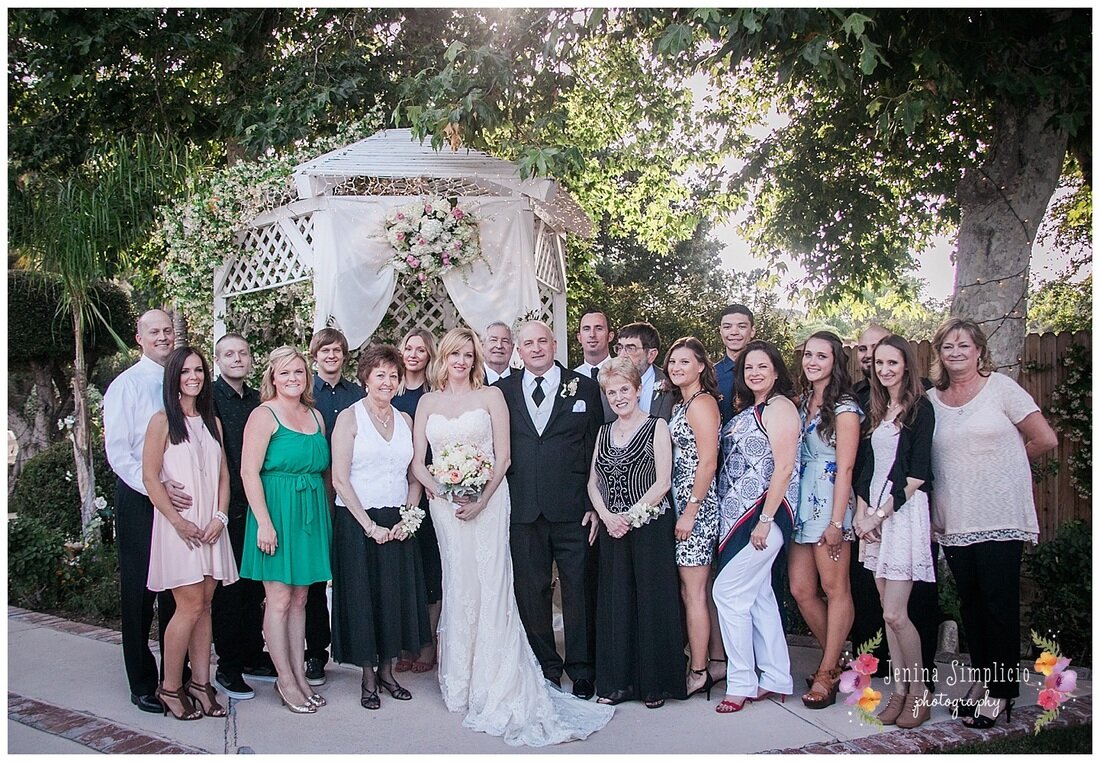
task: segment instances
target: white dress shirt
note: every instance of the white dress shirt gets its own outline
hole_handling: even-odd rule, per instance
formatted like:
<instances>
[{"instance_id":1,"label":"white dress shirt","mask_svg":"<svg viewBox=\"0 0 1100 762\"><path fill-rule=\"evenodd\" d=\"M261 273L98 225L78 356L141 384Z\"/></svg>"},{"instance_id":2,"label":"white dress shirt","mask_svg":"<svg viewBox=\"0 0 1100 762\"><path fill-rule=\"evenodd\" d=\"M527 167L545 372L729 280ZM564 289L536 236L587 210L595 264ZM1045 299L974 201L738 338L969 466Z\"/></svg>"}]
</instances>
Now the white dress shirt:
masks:
<instances>
[{"instance_id":1,"label":"white dress shirt","mask_svg":"<svg viewBox=\"0 0 1100 762\"><path fill-rule=\"evenodd\" d=\"M522 384L525 402L529 413L537 431L541 436L547 424L554 405L554 399L560 385L561 373L560 369L555 363L543 376L542 390L546 393L541 405L535 405L532 395L537 385L535 380L536 376L528 370L524 370Z\"/></svg>"},{"instance_id":2,"label":"white dress shirt","mask_svg":"<svg viewBox=\"0 0 1100 762\"><path fill-rule=\"evenodd\" d=\"M610 356L606 356L602 361L594 365L587 362L584 362L573 370L580 374L593 379L594 380L598 380L596 375L593 374L593 369L598 370L603 368L610 360Z\"/></svg>"},{"instance_id":3,"label":"white dress shirt","mask_svg":"<svg viewBox=\"0 0 1100 762\"><path fill-rule=\"evenodd\" d=\"M109 385L103 400L103 421L106 456L109 464L118 477L134 490L147 495L142 476L142 460L144 440L150 419L157 412L163 410L163 391L164 368L143 354L139 361L121 374Z\"/></svg>"},{"instance_id":4,"label":"white dress shirt","mask_svg":"<svg viewBox=\"0 0 1100 762\"><path fill-rule=\"evenodd\" d=\"M656 373L653 365L650 365L641 378L642 383L639 403L639 407L648 414L650 411L656 379Z\"/></svg>"},{"instance_id":5,"label":"white dress shirt","mask_svg":"<svg viewBox=\"0 0 1100 762\"><path fill-rule=\"evenodd\" d=\"M486 364L484 368L487 380L487 385L491 385L501 378L505 378L509 376L512 369L510 366L506 366L503 372L498 374L490 367Z\"/></svg>"}]
</instances>

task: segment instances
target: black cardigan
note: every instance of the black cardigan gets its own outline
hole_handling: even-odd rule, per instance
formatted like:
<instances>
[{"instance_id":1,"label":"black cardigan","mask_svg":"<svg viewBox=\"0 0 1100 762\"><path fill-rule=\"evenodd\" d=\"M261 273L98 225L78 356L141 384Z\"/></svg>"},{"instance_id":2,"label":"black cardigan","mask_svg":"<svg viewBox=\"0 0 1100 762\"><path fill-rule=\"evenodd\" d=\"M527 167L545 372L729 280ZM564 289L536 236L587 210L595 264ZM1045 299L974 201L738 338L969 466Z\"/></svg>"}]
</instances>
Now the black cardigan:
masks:
<instances>
[{"instance_id":1,"label":"black cardigan","mask_svg":"<svg viewBox=\"0 0 1100 762\"><path fill-rule=\"evenodd\" d=\"M892 484L893 509L897 512L906 501L905 488L909 477L924 481L918 489L930 494L932 485L931 450L935 421L934 408L926 396L920 396L901 431L895 459L888 476ZM869 505L875 507L869 496L871 483L875 469L873 449L869 435L862 439L857 458L861 465L854 484L855 493Z\"/></svg>"}]
</instances>

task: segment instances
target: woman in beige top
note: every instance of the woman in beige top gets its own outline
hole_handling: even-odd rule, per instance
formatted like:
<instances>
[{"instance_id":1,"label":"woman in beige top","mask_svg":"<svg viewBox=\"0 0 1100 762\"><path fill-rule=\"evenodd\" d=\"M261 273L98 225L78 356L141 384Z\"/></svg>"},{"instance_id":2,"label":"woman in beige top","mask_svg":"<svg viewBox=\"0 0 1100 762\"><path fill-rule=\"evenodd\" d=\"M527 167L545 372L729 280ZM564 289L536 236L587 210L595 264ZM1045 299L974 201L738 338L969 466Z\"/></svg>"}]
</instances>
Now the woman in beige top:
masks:
<instances>
[{"instance_id":1,"label":"woman in beige top","mask_svg":"<svg viewBox=\"0 0 1100 762\"><path fill-rule=\"evenodd\" d=\"M1029 462L1057 446L1056 435L1029 394L1007 376L994 372L985 334L972 320L952 318L940 326L933 339L935 388L927 393L936 410L932 457L935 489L932 494L934 535L944 552L958 589L963 624L971 651L974 683L957 708L968 726L991 728L1003 711L1009 718L1013 701L1019 694L1018 675L1020 628L1019 588L1020 568L1024 542L1036 543L1038 533Z\"/></svg>"}]
</instances>

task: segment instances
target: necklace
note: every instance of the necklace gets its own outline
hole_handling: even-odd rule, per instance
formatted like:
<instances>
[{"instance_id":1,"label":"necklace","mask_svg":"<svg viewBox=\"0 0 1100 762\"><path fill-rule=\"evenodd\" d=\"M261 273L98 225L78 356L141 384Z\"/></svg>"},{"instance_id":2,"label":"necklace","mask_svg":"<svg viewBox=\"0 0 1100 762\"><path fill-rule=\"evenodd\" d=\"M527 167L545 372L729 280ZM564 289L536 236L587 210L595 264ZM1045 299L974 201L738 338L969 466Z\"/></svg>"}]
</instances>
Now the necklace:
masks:
<instances>
[{"instance_id":1,"label":"necklace","mask_svg":"<svg viewBox=\"0 0 1100 762\"><path fill-rule=\"evenodd\" d=\"M202 435L202 421L200 417L193 418L185 416L185 420L188 426L189 440L193 443L197 457L197 467L200 473L205 473L206 467L205 450L205 446ZM196 420L199 424L197 428L191 424L191 420Z\"/></svg>"},{"instance_id":2,"label":"necklace","mask_svg":"<svg viewBox=\"0 0 1100 762\"><path fill-rule=\"evenodd\" d=\"M372 408L368 404L367 409L368 413L374 421L381 425L384 430L388 431L390 425L392 424L393 418L392 408L390 408L389 415L383 417L376 415Z\"/></svg>"},{"instance_id":3,"label":"necklace","mask_svg":"<svg viewBox=\"0 0 1100 762\"><path fill-rule=\"evenodd\" d=\"M613 425L613 429L617 424L619 439L622 440L624 445L628 443L634 435L647 420L648 416L640 418L638 422L628 429L623 424L622 419L617 419ZM613 435L613 440L616 438Z\"/></svg>"}]
</instances>

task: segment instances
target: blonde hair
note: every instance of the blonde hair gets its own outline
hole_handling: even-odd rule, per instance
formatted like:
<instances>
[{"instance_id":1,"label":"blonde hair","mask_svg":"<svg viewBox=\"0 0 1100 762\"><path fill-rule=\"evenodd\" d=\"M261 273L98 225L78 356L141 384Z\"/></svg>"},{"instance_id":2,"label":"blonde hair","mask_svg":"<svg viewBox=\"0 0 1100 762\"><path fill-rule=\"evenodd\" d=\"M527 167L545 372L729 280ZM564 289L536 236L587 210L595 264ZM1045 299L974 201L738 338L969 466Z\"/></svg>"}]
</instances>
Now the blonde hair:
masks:
<instances>
[{"instance_id":1,"label":"blonde hair","mask_svg":"<svg viewBox=\"0 0 1100 762\"><path fill-rule=\"evenodd\" d=\"M946 390L950 385L950 376L943 368L940 356L943 344L949 334L955 331L961 331L967 334L979 351L977 371L984 376L988 376L996 369L988 345L987 338L978 324L972 320L956 317L946 319L937 330L932 340L933 354L930 376L936 388L940 390Z\"/></svg>"},{"instance_id":2,"label":"blonde hair","mask_svg":"<svg viewBox=\"0 0 1100 762\"><path fill-rule=\"evenodd\" d=\"M428 355L428 359L425 365L424 392L429 392L433 389L432 376L432 369L437 353L437 346L433 335L425 328L413 328L401 339L400 343L395 349L403 356L405 346L409 340L414 337L420 338L424 344ZM406 391L405 378L402 377L397 394L402 394Z\"/></svg>"},{"instance_id":3,"label":"blonde hair","mask_svg":"<svg viewBox=\"0 0 1100 762\"><path fill-rule=\"evenodd\" d=\"M641 376L632 360L626 356L619 356L610 359L600 370L597 377L601 388L605 390L612 377L622 377L639 390L642 385Z\"/></svg>"},{"instance_id":4,"label":"blonde hair","mask_svg":"<svg viewBox=\"0 0 1100 762\"><path fill-rule=\"evenodd\" d=\"M314 407L313 388L312 379L309 379L309 364L304 354L295 347L285 345L270 351L262 377L260 391L260 397L263 402L273 399L276 395L273 379L274 373L296 360L300 360L306 371L307 379L301 397L301 403L309 407Z\"/></svg>"},{"instance_id":5,"label":"blonde hair","mask_svg":"<svg viewBox=\"0 0 1100 762\"><path fill-rule=\"evenodd\" d=\"M447 360L448 355L463 348L468 341L473 347L474 361L470 371L470 379L471 387L476 390L484 385L485 372L483 351L480 344L480 340L476 333L468 328L456 327L443 336L438 346L436 356L427 375L432 381L432 389L445 390L448 375Z\"/></svg>"}]
</instances>

